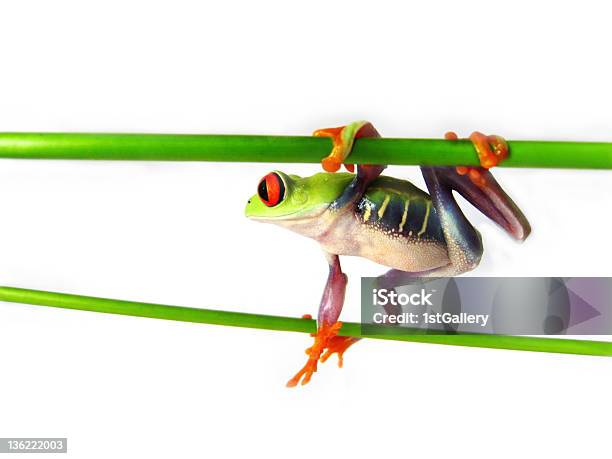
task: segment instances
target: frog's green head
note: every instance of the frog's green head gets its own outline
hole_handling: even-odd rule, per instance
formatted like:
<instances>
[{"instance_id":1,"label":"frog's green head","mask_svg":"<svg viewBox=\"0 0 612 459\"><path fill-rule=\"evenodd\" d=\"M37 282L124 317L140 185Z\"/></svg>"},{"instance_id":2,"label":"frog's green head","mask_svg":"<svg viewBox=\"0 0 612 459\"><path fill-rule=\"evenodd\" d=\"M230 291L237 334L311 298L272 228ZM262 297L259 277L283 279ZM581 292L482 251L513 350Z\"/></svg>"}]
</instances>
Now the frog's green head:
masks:
<instances>
[{"instance_id":1,"label":"frog's green head","mask_svg":"<svg viewBox=\"0 0 612 459\"><path fill-rule=\"evenodd\" d=\"M277 223L304 220L319 217L329 206L342 192L347 185L352 179L353 175L344 173L321 173L308 177L303 178L295 175L289 175L279 171L273 171L260 180L256 194L250 198L246 206L245 213L247 217L257 220Z\"/></svg>"}]
</instances>

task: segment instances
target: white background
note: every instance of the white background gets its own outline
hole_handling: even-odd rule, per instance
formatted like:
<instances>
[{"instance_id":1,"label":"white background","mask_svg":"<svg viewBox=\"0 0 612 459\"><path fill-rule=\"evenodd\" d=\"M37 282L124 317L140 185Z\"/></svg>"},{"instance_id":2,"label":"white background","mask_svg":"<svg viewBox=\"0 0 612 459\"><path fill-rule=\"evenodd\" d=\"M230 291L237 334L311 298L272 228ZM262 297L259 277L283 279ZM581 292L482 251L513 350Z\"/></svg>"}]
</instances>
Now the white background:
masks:
<instances>
[{"instance_id":1,"label":"white background","mask_svg":"<svg viewBox=\"0 0 612 459\"><path fill-rule=\"evenodd\" d=\"M369 118L384 136L439 137L452 128L464 136L476 129L513 139L612 140L609 8L602 2L301 2L273 2L35 1L19 0L0 3L0 130L275 134L306 135L316 128ZM0 436L67 436L71 457L382 457L609 457L612 370L608 359L375 341L361 342L347 353L343 371L332 362L323 365L309 386L288 390L283 384L303 363L309 339L306 335L189 324L4 303L0 304ZM316 312L328 268L315 242L278 228L247 221L242 212L260 177L277 165L261 164L66 162L1 160L0 165L1 226L0 233L0 284L124 299L295 316ZM485 237L485 256L475 275L610 276L610 173L606 171L501 170L495 174L530 219L534 235L520 246L467 205L463 208ZM343 319L359 320L359 276L380 274L385 268L360 259L343 259L350 283ZM387 172L424 185L417 168L390 167ZM319 171L316 165L284 165L282 169L303 175Z\"/></svg>"}]
</instances>

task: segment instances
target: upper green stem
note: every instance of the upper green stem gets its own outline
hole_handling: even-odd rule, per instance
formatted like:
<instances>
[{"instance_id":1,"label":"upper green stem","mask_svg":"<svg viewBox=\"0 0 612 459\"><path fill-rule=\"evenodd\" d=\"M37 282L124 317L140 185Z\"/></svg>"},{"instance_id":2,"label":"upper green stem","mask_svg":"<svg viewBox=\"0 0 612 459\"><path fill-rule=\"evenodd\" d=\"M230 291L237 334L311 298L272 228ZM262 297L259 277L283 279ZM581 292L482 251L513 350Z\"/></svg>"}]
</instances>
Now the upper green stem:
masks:
<instances>
[{"instance_id":1,"label":"upper green stem","mask_svg":"<svg viewBox=\"0 0 612 459\"><path fill-rule=\"evenodd\" d=\"M331 150L331 141L327 138L279 136L143 134L20 133L0 133L0 158L44 159L117 160L185 161L215 161L293 163L318 163ZM423 165L478 165L478 160L469 140L450 141L439 139L368 139L358 139L350 158L350 163L361 164ZM588 142L527 141L509 141L510 157L500 165L510 167L612 169L612 143Z\"/></svg>"}]
</instances>

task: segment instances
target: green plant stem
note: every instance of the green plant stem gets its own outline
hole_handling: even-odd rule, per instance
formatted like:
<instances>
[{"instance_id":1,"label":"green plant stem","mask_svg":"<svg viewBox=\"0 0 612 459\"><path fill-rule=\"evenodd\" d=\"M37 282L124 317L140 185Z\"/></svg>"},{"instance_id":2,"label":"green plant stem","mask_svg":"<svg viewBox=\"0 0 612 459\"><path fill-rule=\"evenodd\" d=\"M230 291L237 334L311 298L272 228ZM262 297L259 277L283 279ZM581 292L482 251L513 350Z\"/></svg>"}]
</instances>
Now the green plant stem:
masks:
<instances>
[{"instance_id":1,"label":"green plant stem","mask_svg":"<svg viewBox=\"0 0 612 459\"><path fill-rule=\"evenodd\" d=\"M0 286L0 301L38 305L97 312L189 322L294 332L311 333L316 332L316 322L311 319L305 319L203 309L118 300ZM516 350L603 356L612 356L612 342L515 336L484 335L468 334L444 335L408 334L405 329L400 333L389 332L389 327L378 327L381 334L371 335L361 335L362 327L356 323L344 323L339 335L346 336L462 346Z\"/></svg>"},{"instance_id":2,"label":"green plant stem","mask_svg":"<svg viewBox=\"0 0 612 459\"><path fill-rule=\"evenodd\" d=\"M331 142L328 138L277 136L213 135L136 134L31 133L0 133L0 158L41 159L185 161L215 161L290 163L317 163L330 152ZM351 163L361 164L426 165L479 165L472 144L468 140L450 141L439 139L401 139L386 138L382 139L357 139L351 158ZM539 141L509 141L510 157L501 164L508 167L555 168L583 168L612 169L612 143Z\"/></svg>"}]
</instances>

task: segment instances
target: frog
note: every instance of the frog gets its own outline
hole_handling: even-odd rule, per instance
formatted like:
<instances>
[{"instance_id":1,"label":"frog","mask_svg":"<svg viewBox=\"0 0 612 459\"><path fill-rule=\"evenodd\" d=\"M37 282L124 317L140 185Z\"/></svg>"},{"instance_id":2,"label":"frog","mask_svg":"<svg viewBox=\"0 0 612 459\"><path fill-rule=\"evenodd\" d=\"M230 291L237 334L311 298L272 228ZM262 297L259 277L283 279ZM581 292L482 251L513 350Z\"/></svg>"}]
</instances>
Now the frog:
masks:
<instances>
[{"instance_id":1,"label":"frog","mask_svg":"<svg viewBox=\"0 0 612 459\"><path fill-rule=\"evenodd\" d=\"M524 241L532 230L527 218L494 178L490 170L504 160L509 154L508 144L503 137L475 132L469 136L479 160L479 166L419 166L428 192L403 179L382 175L386 165L359 164L355 167L348 161L356 139L381 137L369 121L357 121L343 126L316 130L314 136L331 138L332 150L321 162L324 171L305 178L277 170L270 172L259 181L256 193L247 202L245 214L250 220L277 225L317 241L322 249L329 267L329 272L318 310L316 331L313 344L306 351L306 363L287 383L288 388L309 383L318 366L335 353L338 358L338 366L342 368L344 352L359 339L338 335L343 323L339 319L343 307L348 279L340 264L340 256L358 256L390 268L381 278L394 279L456 276L476 269L484 251L481 234L465 216L453 194L455 191L517 241ZM449 142L459 138L453 131L444 135ZM343 164L348 172L338 172Z\"/></svg>"}]
</instances>

